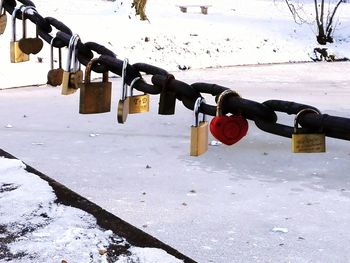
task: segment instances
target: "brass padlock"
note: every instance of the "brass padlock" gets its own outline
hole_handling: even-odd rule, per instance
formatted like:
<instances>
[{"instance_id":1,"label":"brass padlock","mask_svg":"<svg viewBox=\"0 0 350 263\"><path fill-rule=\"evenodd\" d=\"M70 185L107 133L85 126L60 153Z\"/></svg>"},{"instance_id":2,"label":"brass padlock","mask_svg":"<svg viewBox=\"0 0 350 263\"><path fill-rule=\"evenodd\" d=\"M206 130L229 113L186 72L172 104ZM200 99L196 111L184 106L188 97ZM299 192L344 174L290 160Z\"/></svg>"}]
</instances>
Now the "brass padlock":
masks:
<instances>
[{"instance_id":1,"label":"brass padlock","mask_svg":"<svg viewBox=\"0 0 350 263\"><path fill-rule=\"evenodd\" d=\"M167 88L168 82L175 78L174 77L174 76L169 74L166 79L162 87L161 93L160 94L159 103L158 114L163 115L171 115L175 114L176 100L176 93L173 91L169 91Z\"/></svg>"},{"instance_id":2,"label":"brass padlock","mask_svg":"<svg viewBox=\"0 0 350 263\"><path fill-rule=\"evenodd\" d=\"M87 65L85 71L85 78L84 83L80 83L80 104L79 113L84 114L89 114L110 112L111 105L111 101L112 83L108 81L108 71L103 73L103 82L91 82L91 68L94 64L98 62L98 59L92 59Z\"/></svg>"},{"instance_id":3,"label":"brass padlock","mask_svg":"<svg viewBox=\"0 0 350 263\"><path fill-rule=\"evenodd\" d=\"M18 63L22 62L29 61L29 55L24 53L20 48L19 46L19 42L16 39L16 15L18 11L22 8L22 6L20 7L15 8L12 14L12 39L10 43L10 55L11 63Z\"/></svg>"},{"instance_id":4,"label":"brass padlock","mask_svg":"<svg viewBox=\"0 0 350 263\"><path fill-rule=\"evenodd\" d=\"M122 125L126 121L129 111L129 97L127 96L127 92L128 86L126 82L126 70L128 62L128 59L125 59L123 64L122 73L122 97L120 101L119 99L118 106L117 119L119 124L120 122Z\"/></svg>"},{"instance_id":5,"label":"brass padlock","mask_svg":"<svg viewBox=\"0 0 350 263\"><path fill-rule=\"evenodd\" d=\"M34 6L25 6L22 10L22 22L23 34L22 39L19 40L19 48L26 54L36 54L40 52L43 46L43 42L38 36L38 28L36 25L36 37L34 38L27 38L27 31L25 14L30 10L34 12L37 12Z\"/></svg>"},{"instance_id":6,"label":"brass padlock","mask_svg":"<svg viewBox=\"0 0 350 263\"><path fill-rule=\"evenodd\" d=\"M56 38L52 38L50 45L51 47L50 53L51 63L51 70L48 72L47 77L47 84L51 85L52 86L60 86L62 83L63 74L62 63L62 55L61 48L58 48L59 54L59 58L58 60L59 64L59 68L54 69L54 48L53 43L55 39Z\"/></svg>"},{"instance_id":7,"label":"brass padlock","mask_svg":"<svg viewBox=\"0 0 350 263\"><path fill-rule=\"evenodd\" d=\"M138 77L131 82L130 88L129 107L129 114L132 114L149 112L149 94L135 95L133 95L133 85L142 78Z\"/></svg>"},{"instance_id":8,"label":"brass padlock","mask_svg":"<svg viewBox=\"0 0 350 263\"><path fill-rule=\"evenodd\" d=\"M61 94L64 95L69 95L75 93L79 87L79 83L82 83L83 79L83 73L80 69L80 64L77 57L76 51L76 47L80 37L76 34L71 37L68 48L68 52L66 68L64 69L62 81L62 90Z\"/></svg>"},{"instance_id":9,"label":"brass padlock","mask_svg":"<svg viewBox=\"0 0 350 263\"><path fill-rule=\"evenodd\" d=\"M314 109L309 108L311 109L304 109L299 112L296 116L294 122L294 132L292 135L292 152L295 153L321 153L326 151L326 148L325 135L322 131L318 132L308 133L301 132L300 128L298 127L299 125L299 120L302 115L303 114L307 112L313 112L317 114L320 114L320 112Z\"/></svg>"},{"instance_id":10,"label":"brass padlock","mask_svg":"<svg viewBox=\"0 0 350 263\"><path fill-rule=\"evenodd\" d=\"M193 156L197 156L201 155L207 151L208 149L208 123L206 120L205 114L203 114L203 119L200 123L199 118L199 109L202 102L206 103L205 102L204 98L200 97L195 101L194 107L195 121L195 125L191 127L191 136L190 155Z\"/></svg>"},{"instance_id":11,"label":"brass padlock","mask_svg":"<svg viewBox=\"0 0 350 263\"><path fill-rule=\"evenodd\" d=\"M3 34L6 28L7 22L7 17L5 9L3 7L3 1L5 0L1 0L0 5L0 35Z\"/></svg>"}]
</instances>

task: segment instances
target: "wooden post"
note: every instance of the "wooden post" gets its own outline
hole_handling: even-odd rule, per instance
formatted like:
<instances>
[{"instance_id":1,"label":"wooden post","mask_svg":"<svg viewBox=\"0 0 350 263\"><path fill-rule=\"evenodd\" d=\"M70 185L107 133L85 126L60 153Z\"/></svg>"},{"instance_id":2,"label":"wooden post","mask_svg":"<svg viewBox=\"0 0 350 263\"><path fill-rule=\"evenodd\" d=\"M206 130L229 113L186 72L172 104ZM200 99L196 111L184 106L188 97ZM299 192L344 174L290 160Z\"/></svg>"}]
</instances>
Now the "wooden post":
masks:
<instances>
[{"instance_id":1,"label":"wooden post","mask_svg":"<svg viewBox=\"0 0 350 263\"><path fill-rule=\"evenodd\" d=\"M201 13L207 15L208 13L208 7L206 6L202 6L200 7L201 9Z\"/></svg>"},{"instance_id":2,"label":"wooden post","mask_svg":"<svg viewBox=\"0 0 350 263\"><path fill-rule=\"evenodd\" d=\"M180 8L181 12L186 13L187 11L187 7L183 6L180 6Z\"/></svg>"}]
</instances>

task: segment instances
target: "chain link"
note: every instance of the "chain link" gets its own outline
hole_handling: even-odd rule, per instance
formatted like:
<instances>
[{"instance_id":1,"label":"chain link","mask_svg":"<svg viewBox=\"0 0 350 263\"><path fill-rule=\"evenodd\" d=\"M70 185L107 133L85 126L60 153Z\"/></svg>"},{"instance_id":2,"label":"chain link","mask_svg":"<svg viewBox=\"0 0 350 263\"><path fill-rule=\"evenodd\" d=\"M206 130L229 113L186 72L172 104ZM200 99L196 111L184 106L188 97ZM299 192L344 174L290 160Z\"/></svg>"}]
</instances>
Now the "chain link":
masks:
<instances>
[{"instance_id":1,"label":"chain link","mask_svg":"<svg viewBox=\"0 0 350 263\"><path fill-rule=\"evenodd\" d=\"M51 33L44 30L43 31L41 27L38 27L39 36L44 39L47 43L51 43L51 42L54 37L53 45L54 47L59 48L65 47L66 45L63 41L48 33ZM52 26L58 30L63 32L69 35L72 35L72 31L64 24L60 21L52 17L46 17L45 20L50 26Z\"/></svg>"},{"instance_id":2,"label":"chain link","mask_svg":"<svg viewBox=\"0 0 350 263\"><path fill-rule=\"evenodd\" d=\"M134 83L133 88L143 92L155 95L159 94L164 90L175 93L176 98L182 102L186 108L193 110L195 102L197 99L202 97L201 93L217 96L229 88L214 84L199 82L190 85L186 83L176 79L164 69L145 63L137 63L132 65L128 64L126 68L125 82L130 86L133 80L140 78L140 80ZM282 112L288 114L296 114L304 109L313 109L319 111L315 107L288 101L278 100L271 100L261 103L250 100L244 98L231 96L226 99L222 106L224 113L240 114L244 117L253 121L259 129L269 133L289 138L293 135L294 127L278 123L276 112ZM117 58L114 52L99 44L94 42L83 43L80 39L77 45L78 61L86 66L90 60L94 58L94 52L100 55L97 64L91 69L99 73L110 71L122 77L123 61ZM322 130L327 136L350 141L350 119L325 114L305 113L300 119L300 123L303 129ZM40 37L49 44L54 37L53 46L57 48L68 47L72 33L71 29L60 21L52 17L43 18L37 11L32 13L26 13L25 17L32 21L37 26ZM216 107L202 102L199 111L208 115L216 116ZM18 3L14 0L4 0L3 7L11 15ZM142 77L141 72L145 73L152 76L151 80L152 84L148 84ZM36 6L33 2L29 0L17 0L25 6ZM55 36L51 35L52 27L58 30ZM17 12L16 19L22 19L22 12Z\"/></svg>"}]
</instances>

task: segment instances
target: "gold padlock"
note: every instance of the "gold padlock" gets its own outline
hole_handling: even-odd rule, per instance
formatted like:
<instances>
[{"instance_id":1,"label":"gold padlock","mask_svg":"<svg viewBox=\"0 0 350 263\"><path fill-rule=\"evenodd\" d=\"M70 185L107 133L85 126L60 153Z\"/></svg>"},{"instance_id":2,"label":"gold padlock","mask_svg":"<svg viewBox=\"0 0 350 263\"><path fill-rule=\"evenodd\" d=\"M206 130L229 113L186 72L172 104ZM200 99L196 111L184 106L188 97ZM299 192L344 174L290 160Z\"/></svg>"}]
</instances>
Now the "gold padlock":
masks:
<instances>
[{"instance_id":1,"label":"gold padlock","mask_svg":"<svg viewBox=\"0 0 350 263\"><path fill-rule=\"evenodd\" d=\"M37 12L34 6L25 6L22 10L21 8L22 14L22 25L23 33L22 37L19 41L19 47L23 53L28 54L36 54L40 52L43 46L43 42L38 36L38 28L36 25L36 37L34 38L27 38L27 30L25 14L30 10L33 12L37 13Z\"/></svg>"},{"instance_id":2,"label":"gold padlock","mask_svg":"<svg viewBox=\"0 0 350 263\"><path fill-rule=\"evenodd\" d=\"M129 114L133 114L149 112L149 94L137 95L133 95L133 87L136 82L142 79L140 78L142 77L136 77L131 83L130 88L129 107Z\"/></svg>"},{"instance_id":3,"label":"gold padlock","mask_svg":"<svg viewBox=\"0 0 350 263\"><path fill-rule=\"evenodd\" d=\"M51 70L48 72L47 77L47 84L51 85L52 86L58 86L62 84L63 73L62 64L62 55L61 48L58 48L59 52L59 61L58 59L59 64L59 68L54 69L54 48L53 43L55 39L56 38L52 38L50 45L51 51L50 49L51 66Z\"/></svg>"},{"instance_id":4,"label":"gold padlock","mask_svg":"<svg viewBox=\"0 0 350 263\"><path fill-rule=\"evenodd\" d=\"M75 93L79 87L79 83L82 83L83 79L83 73L80 69L80 64L77 57L76 51L76 47L80 37L76 34L71 37L68 48L68 52L66 68L64 69L62 81L62 90L61 94L64 95L69 95ZM72 65L73 62L73 67Z\"/></svg>"},{"instance_id":5,"label":"gold padlock","mask_svg":"<svg viewBox=\"0 0 350 263\"><path fill-rule=\"evenodd\" d=\"M11 63L18 63L22 62L29 61L29 55L24 53L20 48L19 45L19 41L16 40L16 15L17 13L23 6L19 7L16 7L13 12L12 15L12 39L10 43L10 55Z\"/></svg>"},{"instance_id":6,"label":"gold padlock","mask_svg":"<svg viewBox=\"0 0 350 263\"><path fill-rule=\"evenodd\" d=\"M0 5L0 35L3 34L6 28L7 22L7 16L4 8L3 7L3 1L5 0L1 0Z\"/></svg>"},{"instance_id":7,"label":"gold padlock","mask_svg":"<svg viewBox=\"0 0 350 263\"><path fill-rule=\"evenodd\" d=\"M313 112L317 114L320 114L320 112L314 109L308 108L310 109L304 109L299 112L296 116L294 122L294 132L292 135L292 152L295 153L321 153L326 151L326 148L325 135L322 131L320 132L308 133L304 133L300 131L300 128L298 128L299 124L299 120L301 116L305 113L309 112Z\"/></svg>"},{"instance_id":8,"label":"gold padlock","mask_svg":"<svg viewBox=\"0 0 350 263\"><path fill-rule=\"evenodd\" d=\"M111 107L111 99L112 83L108 81L108 71L103 73L103 82L91 82L91 69L94 63L98 63L98 58L91 60L87 65L85 71L85 78L84 83L80 83L80 104L79 113L83 114L87 114L102 113L109 112Z\"/></svg>"},{"instance_id":9,"label":"gold padlock","mask_svg":"<svg viewBox=\"0 0 350 263\"><path fill-rule=\"evenodd\" d=\"M119 101L118 104L117 121L122 124L125 123L126 120L129 112L129 97L127 96L127 92L128 86L126 82L126 71L128 63L128 59L125 59L123 64L122 73L122 97Z\"/></svg>"},{"instance_id":10,"label":"gold padlock","mask_svg":"<svg viewBox=\"0 0 350 263\"><path fill-rule=\"evenodd\" d=\"M195 101L194 107L195 121L195 125L191 127L191 136L190 155L193 156L199 156L206 152L208 149L208 123L205 118L205 114L203 114L203 120L199 122L199 109L202 102L206 103L205 102L204 98L200 97Z\"/></svg>"}]
</instances>

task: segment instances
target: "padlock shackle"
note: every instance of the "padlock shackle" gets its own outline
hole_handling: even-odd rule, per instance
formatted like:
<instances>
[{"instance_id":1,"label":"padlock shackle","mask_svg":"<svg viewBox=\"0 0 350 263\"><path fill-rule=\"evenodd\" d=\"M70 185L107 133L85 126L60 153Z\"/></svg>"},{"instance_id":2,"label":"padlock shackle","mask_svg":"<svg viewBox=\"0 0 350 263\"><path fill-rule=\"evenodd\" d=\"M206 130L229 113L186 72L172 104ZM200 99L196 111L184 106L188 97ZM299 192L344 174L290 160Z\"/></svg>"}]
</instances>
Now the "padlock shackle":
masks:
<instances>
[{"instance_id":1,"label":"padlock shackle","mask_svg":"<svg viewBox=\"0 0 350 263\"><path fill-rule=\"evenodd\" d=\"M52 38L50 42L50 56L51 70L55 69L54 68L54 53L53 55L54 51L54 48L53 43L55 38Z\"/></svg>"},{"instance_id":2,"label":"padlock shackle","mask_svg":"<svg viewBox=\"0 0 350 263\"><path fill-rule=\"evenodd\" d=\"M306 108L301 110L296 114L294 121L294 133L296 134L298 129L299 123L299 121L302 115L308 112L314 113L317 114L321 114L321 112L317 109L310 108Z\"/></svg>"},{"instance_id":3,"label":"padlock shackle","mask_svg":"<svg viewBox=\"0 0 350 263\"><path fill-rule=\"evenodd\" d=\"M199 125L199 109L201 105L201 104L206 102L204 98L202 97L198 97L195 102L194 105L194 109L195 123L195 127L198 127ZM205 122L206 120L206 116L203 112L203 120L201 121Z\"/></svg>"},{"instance_id":4,"label":"padlock shackle","mask_svg":"<svg viewBox=\"0 0 350 263\"><path fill-rule=\"evenodd\" d=\"M37 12L36 8L33 6L25 6L22 11L22 25L23 35L23 39L25 39L27 35L26 22L26 20L25 15L28 10L32 10L36 12ZM38 35L37 31L36 29L36 34Z\"/></svg>"},{"instance_id":5,"label":"padlock shackle","mask_svg":"<svg viewBox=\"0 0 350 263\"><path fill-rule=\"evenodd\" d=\"M53 43L57 37L53 37L50 42L50 56L51 70L55 69L54 68L54 48ZM59 68L62 68L62 53L61 48L58 48L59 52Z\"/></svg>"},{"instance_id":6,"label":"padlock shackle","mask_svg":"<svg viewBox=\"0 0 350 263\"><path fill-rule=\"evenodd\" d=\"M221 93L218 98L217 105L216 116L220 116L223 115L222 108L224 98L228 97L226 96L231 96L240 97L240 95L235 91L228 89L227 89Z\"/></svg>"},{"instance_id":7,"label":"padlock shackle","mask_svg":"<svg viewBox=\"0 0 350 263\"><path fill-rule=\"evenodd\" d=\"M16 7L13 12L12 15L12 42L15 42L16 40L16 16L18 11L20 11L20 10L24 5L19 6L21 7Z\"/></svg>"},{"instance_id":8,"label":"padlock shackle","mask_svg":"<svg viewBox=\"0 0 350 263\"><path fill-rule=\"evenodd\" d=\"M80 68L80 64L78 59L77 48L76 49L77 45L77 44L80 39L80 38L81 37L77 36L73 44L73 47L72 60L74 59L73 70L73 72L75 72L79 70Z\"/></svg>"},{"instance_id":9,"label":"padlock shackle","mask_svg":"<svg viewBox=\"0 0 350 263\"><path fill-rule=\"evenodd\" d=\"M0 3L0 15L6 15L6 11L3 5L4 0L1 0Z\"/></svg>"},{"instance_id":10,"label":"padlock shackle","mask_svg":"<svg viewBox=\"0 0 350 263\"><path fill-rule=\"evenodd\" d=\"M80 39L79 35L77 34L73 34L75 35L71 36L68 47L67 61L65 71L68 72L72 72L71 70L73 69L74 71L78 70L78 60L76 54L76 48L77 44ZM72 69L72 61L74 57L74 65Z\"/></svg>"},{"instance_id":11,"label":"padlock shackle","mask_svg":"<svg viewBox=\"0 0 350 263\"><path fill-rule=\"evenodd\" d=\"M88 64L86 65L85 72L85 78L84 83L87 84L91 83L91 76L92 66L97 63L98 63L98 58L93 58L95 59L90 60ZM104 71L106 72L103 72L103 80L101 80L105 83L107 83L109 79L108 75L108 71Z\"/></svg>"},{"instance_id":12,"label":"padlock shackle","mask_svg":"<svg viewBox=\"0 0 350 263\"><path fill-rule=\"evenodd\" d=\"M129 61L126 57L123 62L122 73L122 100L125 100L127 96L127 92L128 86L126 82L126 72L127 66L129 62Z\"/></svg>"},{"instance_id":13,"label":"padlock shackle","mask_svg":"<svg viewBox=\"0 0 350 263\"><path fill-rule=\"evenodd\" d=\"M133 88L137 81L141 80L143 78L141 77L135 77L137 78L133 79L130 85L130 96L133 96Z\"/></svg>"}]
</instances>

